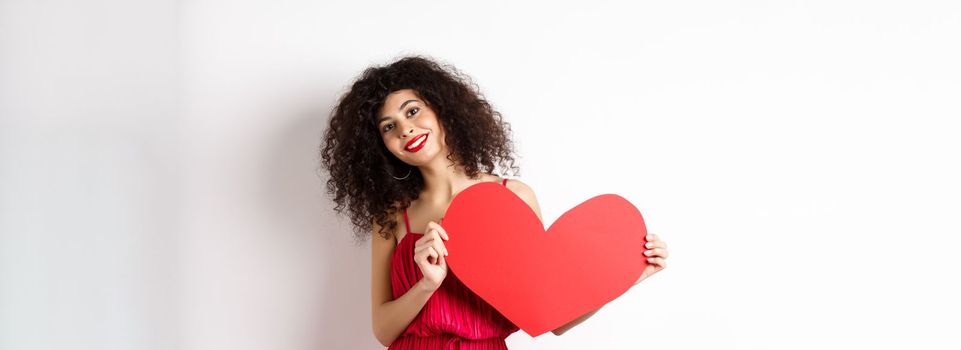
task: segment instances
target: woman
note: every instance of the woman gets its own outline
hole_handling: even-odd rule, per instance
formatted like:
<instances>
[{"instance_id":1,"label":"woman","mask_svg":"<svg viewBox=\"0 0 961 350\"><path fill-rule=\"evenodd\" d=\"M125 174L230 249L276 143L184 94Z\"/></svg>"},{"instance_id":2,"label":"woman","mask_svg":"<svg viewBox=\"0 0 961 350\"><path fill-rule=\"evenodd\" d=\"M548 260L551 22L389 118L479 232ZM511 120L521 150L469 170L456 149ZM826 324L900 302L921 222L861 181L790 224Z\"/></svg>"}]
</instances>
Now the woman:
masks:
<instances>
[{"instance_id":1,"label":"woman","mask_svg":"<svg viewBox=\"0 0 961 350\"><path fill-rule=\"evenodd\" d=\"M461 283L448 269L444 242L449 236L440 223L453 197L465 188L480 182L499 182L523 199L540 218L540 210L533 190L525 182L492 174L496 166L519 173L514 161L510 127L482 96L470 79L451 66L439 64L423 57L410 56L385 66L367 68L341 98L332 113L321 154L324 167L331 173L326 188L334 197L337 212L348 211L359 240L372 233L372 326L376 338L390 349L441 349L456 345L462 349L506 349L505 338L519 329ZM667 252L665 243L651 233L645 252L650 263L636 283L664 268ZM591 316L596 310L552 331L559 335Z\"/></svg>"}]
</instances>

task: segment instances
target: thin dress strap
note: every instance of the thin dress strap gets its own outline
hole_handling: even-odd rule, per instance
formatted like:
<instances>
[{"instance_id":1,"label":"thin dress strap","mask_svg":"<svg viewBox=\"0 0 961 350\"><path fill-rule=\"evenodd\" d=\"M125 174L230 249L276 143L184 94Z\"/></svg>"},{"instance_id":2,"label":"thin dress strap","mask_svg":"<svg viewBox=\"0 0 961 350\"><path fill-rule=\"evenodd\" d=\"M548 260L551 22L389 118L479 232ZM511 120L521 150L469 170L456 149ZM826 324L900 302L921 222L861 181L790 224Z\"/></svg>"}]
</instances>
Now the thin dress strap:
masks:
<instances>
[{"instance_id":1,"label":"thin dress strap","mask_svg":"<svg viewBox=\"0 0 961 350\"><path fill-rule=\"evenodd\" d=\"M506 183L508 179L506 178L505 177L502 184L505 186L506 186Z\"/></svg>"},{"instance_id":2,"label":"thin dress strap","mask_svg":"<svg viewBox=\"0 0 961 350\"><path fill-rule=\"evenodd\" d=\"M408 217L407 208L405 208L404 211L404 219L406 227L407 232L408 234L411 233L409 221Z\"/></svg>"}]
</instances>

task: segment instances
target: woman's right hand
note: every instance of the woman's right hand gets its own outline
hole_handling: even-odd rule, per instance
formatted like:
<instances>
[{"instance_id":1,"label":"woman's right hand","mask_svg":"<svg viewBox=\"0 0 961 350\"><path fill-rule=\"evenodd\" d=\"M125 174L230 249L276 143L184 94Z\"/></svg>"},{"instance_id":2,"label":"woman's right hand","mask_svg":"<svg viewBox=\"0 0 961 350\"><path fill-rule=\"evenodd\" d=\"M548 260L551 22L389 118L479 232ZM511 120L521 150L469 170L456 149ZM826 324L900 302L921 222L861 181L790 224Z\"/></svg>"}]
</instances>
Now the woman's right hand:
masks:
<instances>
[{"instance_id":1,"label":"woman's right hand","mask_svg":"<svg viewBox=\"0 0 961 350\"><path fill-rule=\"evenodd\" d=\"M424 235L416 241L414 249L414 260L422 272L423 277L422 282L432 291L437 290L447 275L448 268L445 256L447 256L447 249L442 241L450 239L445 230L437 223L432 221L428 223Z\"/></svg>"}]
</instances>

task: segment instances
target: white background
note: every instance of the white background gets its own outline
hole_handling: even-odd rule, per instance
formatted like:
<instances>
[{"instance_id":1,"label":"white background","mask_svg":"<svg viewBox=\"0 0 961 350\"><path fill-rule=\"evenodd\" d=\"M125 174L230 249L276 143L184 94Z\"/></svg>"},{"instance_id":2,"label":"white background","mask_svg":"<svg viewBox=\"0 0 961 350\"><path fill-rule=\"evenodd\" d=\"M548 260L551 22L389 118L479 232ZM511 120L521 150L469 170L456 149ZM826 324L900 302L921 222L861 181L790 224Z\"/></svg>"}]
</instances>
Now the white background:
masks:
<instances>
[{"instance_id":1,"label":"white background","mask_svg":"<svg viewBox=\"0 0 961 350\"><path fill-rule=\"evenodd\" d=\"M336 215L322 188L325 175L318 172L318 148L331 106L363 68L411 54L427 54L467 72L512 125L524 181L535 189L547 224L581 201L600 193L617 193L631 200L643 213L650 229L670 245L669 267L603 308L597 315L560 337L548 334L533 339L521 331L507 338L511 349L729 349L884 348L957 349L961 310L957 250L961 204L958 119L961 115L961 4L949 1L676 1L626 5L600 2L565 4L374 2L338 5L317 1L4 1L0 1L0 349L379 349L370 327L369 244L354 246L347 219Z\"/></svg>"}]
</instances>

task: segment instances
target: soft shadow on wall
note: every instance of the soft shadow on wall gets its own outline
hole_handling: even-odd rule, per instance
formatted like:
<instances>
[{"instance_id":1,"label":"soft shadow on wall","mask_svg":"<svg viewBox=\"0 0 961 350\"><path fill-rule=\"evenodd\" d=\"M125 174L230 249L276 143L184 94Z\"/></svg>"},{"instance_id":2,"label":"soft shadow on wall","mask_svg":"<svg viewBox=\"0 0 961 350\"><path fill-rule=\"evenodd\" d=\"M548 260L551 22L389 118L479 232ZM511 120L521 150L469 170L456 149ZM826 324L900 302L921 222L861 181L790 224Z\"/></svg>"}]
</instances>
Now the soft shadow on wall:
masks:
<instances>
[{"instance_id":1,"label":"soft shadow on wall","mask_svg":"<svg viewBox=\"0 0 961 350\"><path fill-rule=\"evenodd\" d=\"M312 96L294 104L294 112L275 118L288 121L279 134L271 138L276 141L265 155L261 194L263 208L277 225L275 231L271 233L283 252L287 271L276 271L284 277L274 279L290 284L279 288L280 293L292 297L286 300L278 300L278 312L286 313L282 320L288 323L300 340L292 343L303 349L349 349L384 348L376 341L371 328L370 292L370 262L369 241L359 244L355 241L349 219L333 210L334 203L326 194L325 184L329 176L320 165L319 149L327 126L331 104L335 103L341 87L331 82L329 87L296 93L301 96Z\"/></svg>"}]
</instances>

